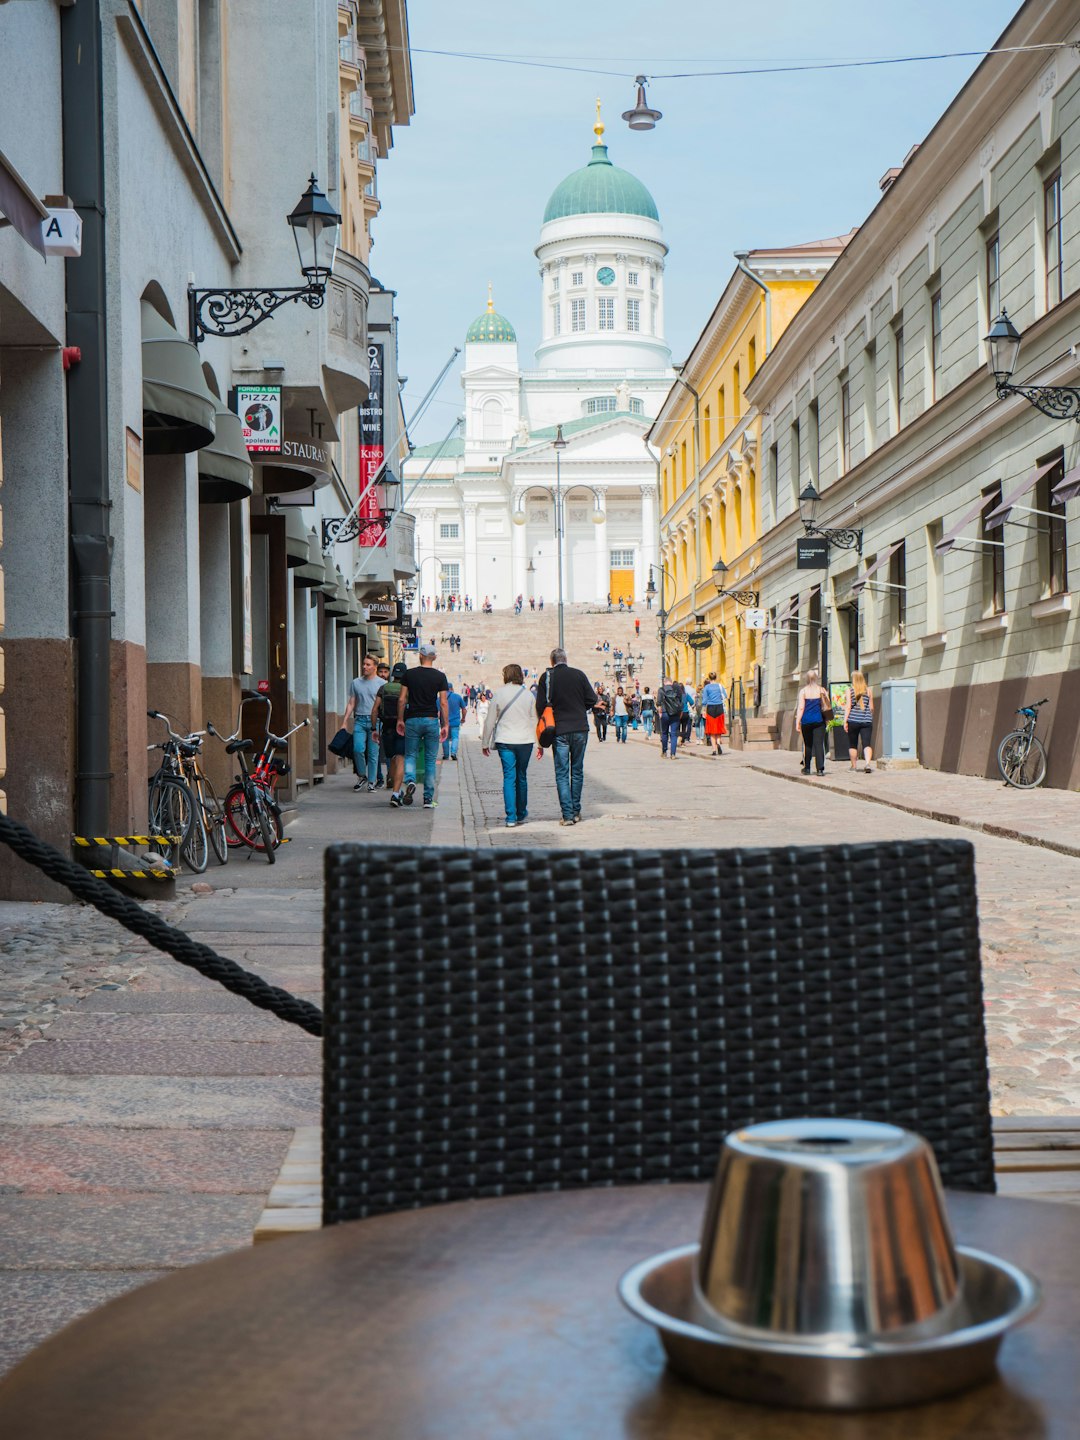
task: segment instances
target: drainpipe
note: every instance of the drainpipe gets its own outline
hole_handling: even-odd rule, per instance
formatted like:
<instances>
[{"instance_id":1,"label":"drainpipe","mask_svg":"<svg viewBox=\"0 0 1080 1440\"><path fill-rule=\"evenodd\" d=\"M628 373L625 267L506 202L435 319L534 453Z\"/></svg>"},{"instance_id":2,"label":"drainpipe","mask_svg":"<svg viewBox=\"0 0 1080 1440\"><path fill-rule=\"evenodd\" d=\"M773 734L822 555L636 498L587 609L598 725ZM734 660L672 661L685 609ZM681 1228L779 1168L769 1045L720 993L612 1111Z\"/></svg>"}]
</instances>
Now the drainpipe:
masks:
<instances>
[{"instance_id":1,"label":"drainpipe","mask_svg":"<svg viewBox=\"0 0 1080 1440\"><path fill-rule=\"evenodd\" d=\"M701 554L700 489L702 456L701 447L700 408L700 393L680 374L676 374L676 382L683 385L693 397L694 409L694 504L695 530L695 575L692 591L692 613L697 614L697 595L701 580L702 558ZM700 682L701 657L699 651L694 650L695 691L698 687Z\"/></svg>"},{"instance_id":2,"label":"drainpipe","mask_svg":"<svg viewBox=\"0 0 1080 1440\"><path fill-rule=\"evenodd\" d=\"M761 288L765 296L765 356L767 357L772 347L772 318L771 291L758 275L749 268L746 262L749 251L744 252L734 252L734 257L737 262L737 268L752 281Z\"/></svg>"},{"instance_id":3,"label":"drainpipe","mask_svg":"<svg viewBox=\"0 0 1080 1440\"><path fill-rule=\"evenodd\" d=\"M85 0L62 8L60 13L62 124L64 186L83 222L82 258L66 262L67 342L81 351L81 361L66 371L71 545L73 553L77 739L75 813L77 834L107 835L110 809L110 676L112 539L109 533L109 496L105 298L104 135L100 0Z\"/></svg>"}]
</instances>

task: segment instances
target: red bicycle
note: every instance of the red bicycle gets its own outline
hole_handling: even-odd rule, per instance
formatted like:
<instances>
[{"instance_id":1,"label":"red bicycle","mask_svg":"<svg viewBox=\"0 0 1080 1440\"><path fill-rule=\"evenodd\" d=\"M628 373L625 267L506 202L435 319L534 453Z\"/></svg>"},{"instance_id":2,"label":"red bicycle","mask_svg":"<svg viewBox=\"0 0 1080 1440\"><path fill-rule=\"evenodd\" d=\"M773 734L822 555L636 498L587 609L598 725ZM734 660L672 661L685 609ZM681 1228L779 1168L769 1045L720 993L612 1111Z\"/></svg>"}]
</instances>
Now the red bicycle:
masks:
<instances>
[{"instance_id":1,"label":"red bicycle","mask_svg":"<svg viewBox=\"0 0 1080 1440\"><path fill-rule=\"evenodd\" d=\"M267 697L248 697L240 703L236 730L232 736L222 737L208 720L208 732L223 740L229 753L236 754L241 771L225 797L223 804L228 845L233 848L245 847L266 854L269 863L274 863L274 853L284 839L281 809L275 793L278 782L292 768L278 752L287 751L289 736L310 725L310 720L301 721L282 736L276 736L268 729L272 705ZM267 705L267 733L261 749L251 764L246 757L253 749L253 741L239 739L243 706L251 699Z\"/></svg>"}]
</instances>

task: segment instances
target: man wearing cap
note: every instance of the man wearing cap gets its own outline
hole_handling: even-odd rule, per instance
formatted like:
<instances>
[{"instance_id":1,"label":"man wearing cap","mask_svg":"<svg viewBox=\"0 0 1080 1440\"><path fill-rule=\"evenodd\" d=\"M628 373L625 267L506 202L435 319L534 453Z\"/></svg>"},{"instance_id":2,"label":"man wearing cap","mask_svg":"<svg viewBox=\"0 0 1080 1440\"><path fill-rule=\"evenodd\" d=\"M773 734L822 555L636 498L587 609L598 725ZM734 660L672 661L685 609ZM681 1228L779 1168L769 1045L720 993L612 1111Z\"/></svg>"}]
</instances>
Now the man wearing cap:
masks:
<instances>
[{"instance_id":1,"label":"man wearing cap","mask_svg":"<svg viewBox=\"0 0 1080 1440\"><path fill-rule=\"evenodd\" d=\"M580 821L584 755L588 740L590 713L597 703L597 696L585 673L568 666L566 652L556 647L550 654L551 668L540 677L535 702L537 717L541 717L550 703L555 719L555 734L553 752L556 782L562 816L560 824L567 827Z\"/></svg>"},{"instance_id":2,"label":"man wearing cap","mask_svg":"<svg viewBox=\"0 0 1080 1440\"><path fill-rule=\"evenodd\" d=\"M448 681L444 673L434 667L435 647L430 641L419 645L419 667L407 671L398 705L397 733L405 739L404 790L400 797L402 804L411 805L416 786L417 755L422 745L424 752L424 776L423 780L424 808L435 808L434 798L438 749L449 733L447 693Z\"/></svg>"},{"instance_id":3,"label":"man wearing cap","mask_svg":"<svg viewBox=\"0 0 1080 1440\"><path fill-rule=\"evenodd\" d=\"M353 789L363 793L374 790L378 765L378 742L373 731L371 715L375 701L385 682L378 677L376 658L366 654L361 663L361 675L352 681L343 722L346 729L352 729L354 734L353 763L357 779Z\"/></svg>"}]
</instances>

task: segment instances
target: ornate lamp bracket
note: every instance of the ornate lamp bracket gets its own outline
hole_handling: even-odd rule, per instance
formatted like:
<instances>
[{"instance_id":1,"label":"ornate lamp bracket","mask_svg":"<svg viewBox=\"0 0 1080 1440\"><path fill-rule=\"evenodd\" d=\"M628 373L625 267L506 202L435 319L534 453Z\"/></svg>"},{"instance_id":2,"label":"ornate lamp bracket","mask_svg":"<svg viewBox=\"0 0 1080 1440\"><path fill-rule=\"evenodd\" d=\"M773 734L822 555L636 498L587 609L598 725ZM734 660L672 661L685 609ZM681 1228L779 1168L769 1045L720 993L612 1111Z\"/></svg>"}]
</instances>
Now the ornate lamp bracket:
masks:
<instances>
[{"instance_id":1,"label":"ornate lamp bracket","mask_svg":"<svg viewBox=\"0 0 1080 1440\"><path fill-rule=\"evenodd\" d=\"M201 290L188 286L189 315L189 336L196 345L207 336L231 338L245 334L273 315L284 304L302 302L313 310L321 308L325 302L326 286L322 279L314 278L303 286L279 289L267 288L233 288Z\"/></svg>"},{"instance_id":2,"label":"ornate lamp bracket","mask_svg":"<svg viewBox=\"0 0 1080 1440\"><path fill-rule=\"evenodd\" d=\"M1055 420L1080 419L1080 389L1069 387L1017 384L1006 381L999 381L995 389L1000 400L1015 394L1021 395L1040 412Z\"/></svg>"}]
</instances>

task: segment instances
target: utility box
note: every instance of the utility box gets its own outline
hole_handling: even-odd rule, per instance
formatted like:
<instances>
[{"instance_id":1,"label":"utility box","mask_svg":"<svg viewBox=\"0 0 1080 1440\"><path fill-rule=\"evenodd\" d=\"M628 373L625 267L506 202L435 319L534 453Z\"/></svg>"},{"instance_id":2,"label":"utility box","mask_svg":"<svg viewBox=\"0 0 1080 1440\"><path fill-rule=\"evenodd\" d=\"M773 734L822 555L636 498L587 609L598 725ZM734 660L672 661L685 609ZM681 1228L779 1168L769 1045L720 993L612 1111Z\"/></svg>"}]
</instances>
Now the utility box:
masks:
<instances>
[{"instance_id":1,"label":"utility box","mask_svg":"<svg viewBox=\"0 0 1080 1440\"><path fill-rule=\"evenodd\" d=\"M882 682L880 703L879 756L884 764L908 763L914 766L918 764L916 725L916 681L907 679L890 679Z\"/></svg>"}]
</instances>

